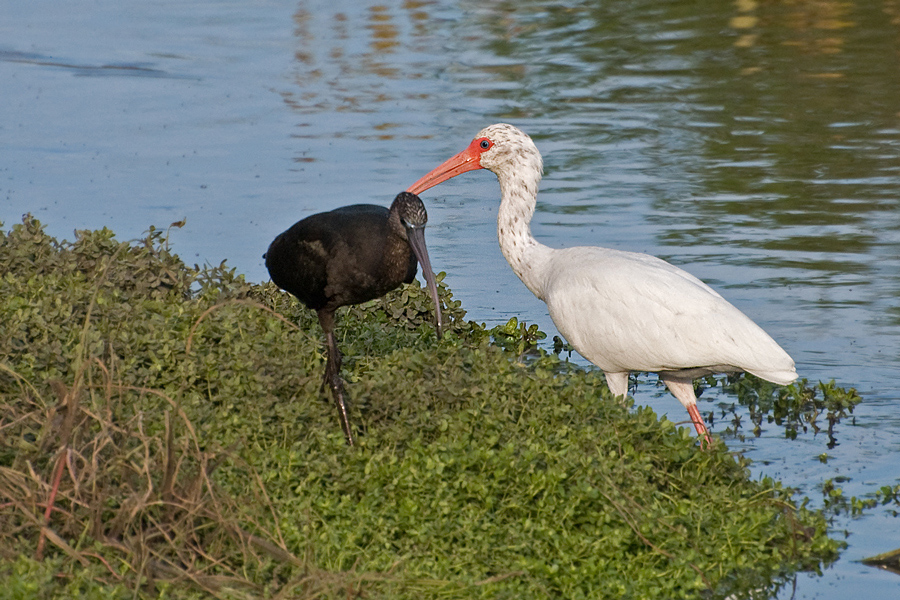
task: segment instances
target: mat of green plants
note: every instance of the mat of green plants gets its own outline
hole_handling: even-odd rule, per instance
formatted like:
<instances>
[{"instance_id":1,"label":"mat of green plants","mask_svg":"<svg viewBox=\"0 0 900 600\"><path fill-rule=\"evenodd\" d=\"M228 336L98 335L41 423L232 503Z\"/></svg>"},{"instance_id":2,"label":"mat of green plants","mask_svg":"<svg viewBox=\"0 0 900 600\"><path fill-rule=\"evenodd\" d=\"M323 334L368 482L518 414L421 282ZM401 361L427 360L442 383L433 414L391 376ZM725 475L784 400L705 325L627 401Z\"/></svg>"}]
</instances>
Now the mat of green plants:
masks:
<instances>
[{"instance_id":1,"label":"mat of green plants","mask_svg":"<svg viewBox=\"0 0 900 600\"><path fill-rule=\"evenodd\" d=\"M428 295L415 283L364 305L340 309L337 334L358 445L348 448L323 381L324 340L313 312L271 284L255 286L225 266L188 267L169 249L166 231L151 229L144 239L121 243L110 230L78 231L73 243L50 238L35 219L29 217L0 234L0 580L0 598L283 598L450 599L770 597L799 571L819 571L837 558L842 543L828 536L827 517L775 480L751 477L746 459L729 451L722 439L704 450L690 429L611 398L600 372L571 364L563 347L542 348L537 328L514 322L493 329L465 320L465 312L441 281L448 330L441 341L435 335ZM762 404L811 406L814 414L843 415L858 398L831 385L774 388L749 377L723 382ZM778 421L795 428L802 418L783 408Z\"/></svg>"}]
</instances>

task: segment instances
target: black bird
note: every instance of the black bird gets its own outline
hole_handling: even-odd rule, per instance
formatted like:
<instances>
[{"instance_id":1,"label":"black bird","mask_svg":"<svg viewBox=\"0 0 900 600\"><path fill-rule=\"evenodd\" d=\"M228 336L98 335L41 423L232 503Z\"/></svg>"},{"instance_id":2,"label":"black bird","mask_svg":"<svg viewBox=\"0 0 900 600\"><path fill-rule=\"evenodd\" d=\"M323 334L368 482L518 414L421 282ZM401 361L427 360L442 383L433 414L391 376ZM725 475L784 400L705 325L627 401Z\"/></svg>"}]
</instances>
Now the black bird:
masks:
<instances>
[{"instance_id":1,"label":"black bird","mask_svg":"<svg viewBox=\"0 0 900 600\"><path fill-rule=\"evenodd\" d=\"M338 307L361 303L380 297L404 283L412 283L417 271L417 259L421 266L435 306L437 336L441 337L441 315L437 288L424 241L424 229L427 222L427 213L420 197L408 192L401 192L394 200L390 208L366 204L352 205L312 215L298 222L275 238L264 256L267 268L274 283L282 289L292 294L308 307L316 311L327 342L327 358L325 381L331 387L343 430L349 445L354 444L340 377L341 355L334 338L334 313Z\"/></svg>"}]
</instances>

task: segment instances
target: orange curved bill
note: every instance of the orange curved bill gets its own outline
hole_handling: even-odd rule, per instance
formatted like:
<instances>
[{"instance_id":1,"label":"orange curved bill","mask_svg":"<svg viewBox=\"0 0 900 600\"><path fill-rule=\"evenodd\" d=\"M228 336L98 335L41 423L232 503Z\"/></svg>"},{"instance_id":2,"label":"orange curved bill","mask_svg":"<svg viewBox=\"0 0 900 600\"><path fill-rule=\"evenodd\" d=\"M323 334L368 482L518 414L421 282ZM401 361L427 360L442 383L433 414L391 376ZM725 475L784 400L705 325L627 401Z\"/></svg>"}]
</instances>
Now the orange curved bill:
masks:
<instances>
[{"instance_id":1,"label":"orange curved bill","mask_svg":"<svg viewBox=\"0 0 900 600\"><path fill-rule=\"evenodd\" d=\"M455 155L425 175L406 190L412 193L417 194L462 173L483 168L480 163L480 153L477 149L477 144L475 139L465 150Z\"/></svg>"}]
</instances>

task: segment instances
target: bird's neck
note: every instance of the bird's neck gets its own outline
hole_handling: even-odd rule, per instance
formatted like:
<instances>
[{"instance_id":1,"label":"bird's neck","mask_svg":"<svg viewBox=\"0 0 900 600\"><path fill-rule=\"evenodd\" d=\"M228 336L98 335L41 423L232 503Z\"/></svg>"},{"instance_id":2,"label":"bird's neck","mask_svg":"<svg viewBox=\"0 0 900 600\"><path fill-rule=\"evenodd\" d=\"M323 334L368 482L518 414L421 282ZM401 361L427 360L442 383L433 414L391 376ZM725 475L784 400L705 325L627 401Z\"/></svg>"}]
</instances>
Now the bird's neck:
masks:
<instances>
[{"instance_id":1,"label":"bird's neck","mask_svg":"<svg viewBox=\"0 0 900 600\"><path fill-rule=\"evenodd\" d=\"M546 263L552 250L535 239L530 228L530 222L535 212L537 191L541 176L540 168L518 168L497 174L501 190L501 202L498 214L498 237L502 253L513 270L531 292L543 301L543 283Z\"/></svg>"}]
</instances>

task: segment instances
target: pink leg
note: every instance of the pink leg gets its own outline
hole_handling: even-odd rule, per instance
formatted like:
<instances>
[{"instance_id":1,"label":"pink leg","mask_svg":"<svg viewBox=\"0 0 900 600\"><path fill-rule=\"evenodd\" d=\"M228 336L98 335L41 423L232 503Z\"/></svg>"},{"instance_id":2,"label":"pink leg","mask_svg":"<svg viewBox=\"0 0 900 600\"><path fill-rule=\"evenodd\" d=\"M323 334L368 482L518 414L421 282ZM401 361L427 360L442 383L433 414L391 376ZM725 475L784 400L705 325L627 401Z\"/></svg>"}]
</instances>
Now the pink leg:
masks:
<instances>
[{"instance_id":1,"label":"pink leg","mask_svg":"<svg viewBox=\"0 0 900 600\"><path fill-rule=\"evenodd\" d=\"M682 378L662 372L658 375L673 395L678 399L687 410L691 418L697 434L704 437L706 444L711 444L711 438L701 416L697 407L693 385L693 381L688 378Z\"/></svg>"}]
</instances>

